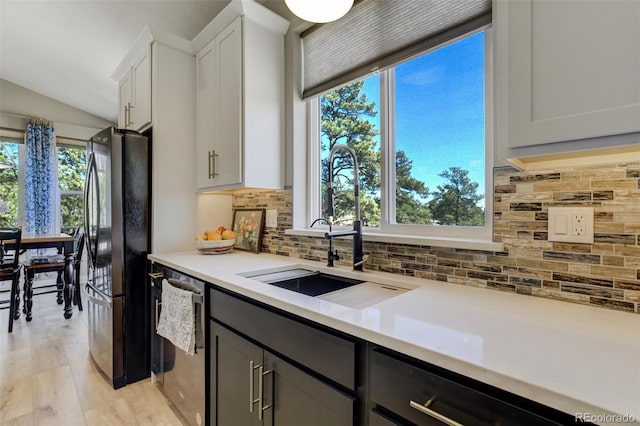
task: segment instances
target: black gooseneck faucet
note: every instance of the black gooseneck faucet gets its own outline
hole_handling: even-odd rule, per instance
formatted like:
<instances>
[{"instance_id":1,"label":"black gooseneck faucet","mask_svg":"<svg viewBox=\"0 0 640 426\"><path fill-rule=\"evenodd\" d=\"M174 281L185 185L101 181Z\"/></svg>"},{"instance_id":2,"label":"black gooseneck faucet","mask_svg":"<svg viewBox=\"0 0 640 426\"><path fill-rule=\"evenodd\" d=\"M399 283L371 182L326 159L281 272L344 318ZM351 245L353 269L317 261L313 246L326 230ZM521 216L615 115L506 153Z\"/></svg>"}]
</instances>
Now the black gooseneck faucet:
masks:
<instances>
[{"instance_id":1,"label":"black gooseneck faucet","mask_svg":"<svg viewBox=\"0 0 640 426\"><path fill-rule=\"evenodd\" d=\"M331 241L334 237L353 236L353 269L362 271L364 262L363 257L363 251L362 228L360 214L359 185L359 180L358 165L355 151L350 147L346 145L334 145L330 151L328 161L328 176L327 191L329 218L329 222L333 221L334 209L333 167L334 158L337 151L345 151L351 156L353 164L354 184L354 202L355 206L353 228L352 230L344 231L330 231L325 233L325 237Z\"/></svg>"}]
</instances>

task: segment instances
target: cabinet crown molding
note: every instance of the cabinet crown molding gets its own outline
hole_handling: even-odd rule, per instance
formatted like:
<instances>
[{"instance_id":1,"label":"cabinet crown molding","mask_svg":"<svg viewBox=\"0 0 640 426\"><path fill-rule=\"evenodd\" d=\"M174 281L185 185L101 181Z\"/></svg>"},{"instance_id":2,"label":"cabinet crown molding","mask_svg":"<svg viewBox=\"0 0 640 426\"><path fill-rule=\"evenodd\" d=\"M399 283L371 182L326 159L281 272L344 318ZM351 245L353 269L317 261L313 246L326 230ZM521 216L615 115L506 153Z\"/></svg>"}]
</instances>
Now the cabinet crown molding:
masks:
<instances>
[{"instance_id":1,"label":"cabinet crown molding","mask_svg":"<svg viewBox=\"0 0 640 426\"><path fill-rule=\"evenodd\" d=\"M146 25L134 43L130 50L112 74L111 79L116 82L120 82L124 76L129 70L133 63L148 49L150 44L156 41L168 46L192 55L194 55L194 51L189 40L170 33L154 26Z\"/></svg>"},{"instance_id":2,"label":"cabinet crown molding","mask_svg":"<svg viewBox=\"0 0 640 426\"><path fill-rule=\"evenodd\" d=\"M266 28L275 33L284 35L288 30L290 24L288 20L279 15L258 3L254 0L232 0L191 42L193 52L198 52L210 41L225 28L232 23L235 18L242 16Z\"/></svg>"}]
</instances>

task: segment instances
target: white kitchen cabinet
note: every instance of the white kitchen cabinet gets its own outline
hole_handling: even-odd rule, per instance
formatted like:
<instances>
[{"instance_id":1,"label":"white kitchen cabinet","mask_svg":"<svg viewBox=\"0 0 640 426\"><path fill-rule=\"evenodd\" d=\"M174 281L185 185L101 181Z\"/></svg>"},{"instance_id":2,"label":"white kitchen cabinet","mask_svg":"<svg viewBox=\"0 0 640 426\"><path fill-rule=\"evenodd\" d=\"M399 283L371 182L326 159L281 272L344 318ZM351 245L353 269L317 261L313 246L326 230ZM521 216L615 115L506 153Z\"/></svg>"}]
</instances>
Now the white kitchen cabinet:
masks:
<instances>
[{"instance_id":1,"label":"white kitchen cabinet","mask_svg":"<svg viewBox=\"0 0 640 426\"><path fill-rule=\"evenodd\" d=\"M640 2L596 0L587 2L530 0L512 1L498 0L494 9L495 49L495 74L497 113L496 121L499 152L505 158L520 150L540 154L554 153L566 146L566 142L640 132L640 14ZM624 143L624 139L617 139L606 144Z\"/></svg>"},{"instance_id":2,"label":"white kitchen cabinet","mask_svg":"<svg viewBox=\"0 0 640 426\"><path fill-rule=\"evenodd\" d=\"M152 122L151 109L151 50L149 45L145 45L139 51L137 56L129 69L119 82L119 116L118 123L120 128L130 129L140 131L146 129Z\"/></svg>"},{"instance_id":3,"label":"white kitchen cabinet","mask_svg":"<svg viewBox=\"0 0 640 426\"><path fill-rule=\"evenodd\" d=\"M133 108L129 120L134 122L128 128L140 131L151 138L152 152L152 208L151 252L157 253L192 249L198 215L198 200L194 190L193 160L195 155L195 64L193 50L190 41L156 29L146 27L112 76L113 81L125 82L119 87L131 95ZM126 83L127 75L131 79L131 83ZM131 84L131 90L127 92L127 84ZM141 103L142 98L150 104ZM120 116L125 112L122 108Z\"/></svg>"},{"instance_id":4,"label":"white kitchen cabinet","mask_svg":"<svg viewBox=\"0 0 640 426\"><path fill-rule=\"evenodd\" d=\"M238 18L196 55L197 103L196 123L197 129L197 183L199 189L215 186L241 185L243 181L242 168L242 59L242 19Z\"/></svg>"},{"instance_id":5,"label":"white kitchen cabinet","mask_svg":"<svg viewBox=\"0 0 640 426\"><path fill-rule=\"evenodd\" d=\"M283 188L284 139L284 34L288 27L288 21L254 2L232 2L192 42L196 51L196 185L197 191L211 191L244 188Z\"/></svg>"}]
</instances>

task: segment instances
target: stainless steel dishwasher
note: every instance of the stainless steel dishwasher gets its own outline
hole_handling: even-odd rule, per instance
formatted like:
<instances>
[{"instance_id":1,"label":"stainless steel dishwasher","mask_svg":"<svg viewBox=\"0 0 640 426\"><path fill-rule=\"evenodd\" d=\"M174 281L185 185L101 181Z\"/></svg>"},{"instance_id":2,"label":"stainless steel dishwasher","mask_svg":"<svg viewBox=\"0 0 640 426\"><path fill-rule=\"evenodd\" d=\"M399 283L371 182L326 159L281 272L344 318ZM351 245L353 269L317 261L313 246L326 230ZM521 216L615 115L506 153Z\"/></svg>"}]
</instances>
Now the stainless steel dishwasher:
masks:
<instances>
[{"instance_id":1,"label":"stainless steel dishwasher","mask_svg":"<svg viewBox=\"0 0 640 426\"><path fill-rule=\"evenodd\" d=\"M174 410L178 412L189 425L201 426L205 420L205 348L196 346L195 354L191 356L176 347L168 340L156 333L158 320L162 307L162 280L172 278L191 283L199 288L204 298L205 286L203 282L158 264L153 264L150 276L152 289L152 303L153 325L151 338L152 344L152 376L160 390L168 399ZM198 309L204 309L204 300ZM204 310L201 315L204 322Z\"/></svg>"}]
</instances>

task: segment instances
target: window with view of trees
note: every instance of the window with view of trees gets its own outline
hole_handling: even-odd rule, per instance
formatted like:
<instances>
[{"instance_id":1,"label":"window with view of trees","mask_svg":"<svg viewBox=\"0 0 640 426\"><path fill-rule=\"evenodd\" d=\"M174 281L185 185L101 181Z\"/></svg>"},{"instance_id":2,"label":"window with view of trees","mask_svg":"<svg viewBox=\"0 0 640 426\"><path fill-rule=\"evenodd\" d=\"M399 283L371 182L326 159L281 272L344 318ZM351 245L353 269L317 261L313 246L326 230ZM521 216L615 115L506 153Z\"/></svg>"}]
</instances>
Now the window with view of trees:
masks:
<instances>
[{"instance_id":1,"label":"window with view of trees","mask_svg":"<svg viewBox=\"0 0 640 426\"><path fill-rule=\"evenodd\" d=\"M346 144L355 150L359 164L362 225L400 233L427 233L453 227L466 229L486 228L485 195L492 193L487 188L486 170L490 167L485 141L486 137L485 94L487 89L485 31L478 31L394 67L336 89L319 97L319 143L320 179L316 180L311 191L319 194L321 212L326 216L326 187L328 179L328 153L335 144ZM334 161L335 215L335 225L350 225L353 219L353 175L350 157L338 155Z\"/></svg>"},{"instance_id":2,"label":"window with view of trees","mask_svg":"<svg viewBox=\"0 0 640 426\"><path fill-rule=\"evenodd\" d=\"M19 143L11 141L0 141L0 162L11 167L0 169L0 227L12 227L16 225L18 218L19 182Z\"/></svg>"},{"instance_id":3,"label":"window with view of trees","mask_svg":"<svg viewBox=\"0 0 640 426\"><path fill-rule=\"evenodd\" d=\"M58 165L60 204L61 232L70 233L83 224L83 192L86 168L86 148L79 146L58 145L57 149L58 155ZM11 227L20 225L20 203L23 190L20 186L20 158L22 154L21 143L14 141L0 141L0 162L10 165L9 168L0 169L0 227Z\"/></svg>"},{"instance_id":4,"label":"window with view of trees","mask_svg":"<svg viewBox=\"0 0 640 426\"><path fill-rule=\"evenodd\" d=\"M62 232L68 233L72 233L75 228L82 225L84 220L83 211L84 206L83 199L83 195L86 167L86 150L84 147L58 146L58 168L60 195L61 223Z\"/></svg>"}]
</instances>

